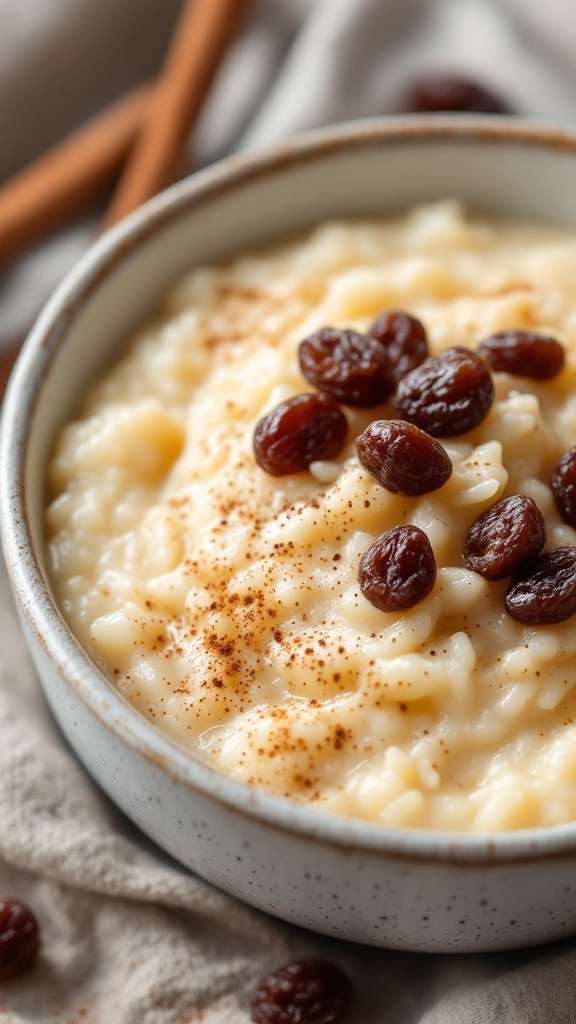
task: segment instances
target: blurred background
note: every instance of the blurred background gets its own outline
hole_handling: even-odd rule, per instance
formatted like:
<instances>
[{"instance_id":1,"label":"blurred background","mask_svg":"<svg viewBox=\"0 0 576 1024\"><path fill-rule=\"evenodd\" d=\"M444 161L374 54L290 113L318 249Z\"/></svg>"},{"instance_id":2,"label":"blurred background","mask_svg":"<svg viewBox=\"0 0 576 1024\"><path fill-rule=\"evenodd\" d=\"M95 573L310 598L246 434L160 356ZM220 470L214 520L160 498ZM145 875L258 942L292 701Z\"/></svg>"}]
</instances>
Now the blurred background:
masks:
<instances>
[{"instance_id":1,"label":"blurred background","mask_svg":"<svg viewBox=\"0 0 576 1024\"><path fill-rule=\"evenodd\" d=\"M570 0L488 0L254 0L248 6L238 35L225 55L189 141L186 169L204 166L238 149L256 148L299 131L342 120L406 111L414 79L435 72L457 74L486 87L512 114L573 125L576 108L576 61L573 45L576 9ZM173 0L0 0L0 182L5 181L140 82L151 81L160 69L183 4ZM0 281L0 349L17 342L46 297L98 230L104 198L26 259L5 259Z\"/></svg>"}]
</instances>

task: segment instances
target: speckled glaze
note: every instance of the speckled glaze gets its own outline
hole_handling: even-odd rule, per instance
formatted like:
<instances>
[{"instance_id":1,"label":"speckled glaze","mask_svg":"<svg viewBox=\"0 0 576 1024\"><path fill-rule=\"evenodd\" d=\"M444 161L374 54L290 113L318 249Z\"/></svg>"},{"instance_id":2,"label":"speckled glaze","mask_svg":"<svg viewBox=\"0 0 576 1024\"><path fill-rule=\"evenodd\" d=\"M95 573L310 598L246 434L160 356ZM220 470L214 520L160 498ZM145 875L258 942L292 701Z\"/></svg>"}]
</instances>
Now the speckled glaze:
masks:
<instances>
[{"instance_id":1,"label":"speckled glaze","mask_svg":"<svg viewBox=\"0 0 576 1024\"><path fill-rule=\"evenodd\" d=\"M148 317L169 283L192 264L228 257L244 248L292 234L328 217L393 212L417 202L456 196L482 211L576 225L576 136L509 120L429 117L357 123L303 137L255 158L237 158L193 177L159 197L98 242L58 289L33 329L14 374L4 408L0 465L3 538L7 563L30 649L49 703L72 747L96 781L140 828L177 859L215 885L276 916L334 936L385 947L436 952L502 949L561 938L576 932L576 825L495 835L464 835L393 829L323 815L276 800L221 775L179 749L127 704L81 651L54 607L45 573L42 528L44 466L57 429L71 416L79 392L114 356L123 338Z\"/></svg>"}]
</instances>

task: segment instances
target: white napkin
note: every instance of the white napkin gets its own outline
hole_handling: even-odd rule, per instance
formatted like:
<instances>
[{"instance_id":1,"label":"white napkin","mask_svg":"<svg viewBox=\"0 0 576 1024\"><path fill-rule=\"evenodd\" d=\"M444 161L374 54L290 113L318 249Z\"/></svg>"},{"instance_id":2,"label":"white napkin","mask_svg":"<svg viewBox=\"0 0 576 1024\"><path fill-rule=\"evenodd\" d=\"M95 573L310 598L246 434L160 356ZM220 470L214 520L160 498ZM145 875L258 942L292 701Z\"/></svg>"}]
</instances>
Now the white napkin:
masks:
<instances>
[{"instance_id":1,"label":"white napkin","mask_svg":"<svg viewBox=\"0 0 576 1024\"><path fill-rule=\"evenodd\" d=\"M358 991L349 1024L562 1024L573 1020L576 1001L576 941L541 949L489 956L430 956L380 951L324 939L280 923L234 901L178 867L137 832L98 791L74 759L46 711L21 638L4 573L0 585L0 894L22 897L36 909L43 933L43 952L34 971L0 987L0 1023L9 1024L248 1024L247 993L263 971L302 954L324 955L345 967ZM467 73L502 95L518 113L567 125L576 119L576 7L564 0L356 0L259 0L219 75L190 146L196 165L206 164L234 149L259 147L300 130L339 120L400 110L408 84L417 73L438 69ZM158 69L179 4L173 0L0 0L0 179L128 87ZM97 223L97 210L6 271L0 282L0 347L25 330L52 287L88 244Z\"/></svg>"}]
</instances>

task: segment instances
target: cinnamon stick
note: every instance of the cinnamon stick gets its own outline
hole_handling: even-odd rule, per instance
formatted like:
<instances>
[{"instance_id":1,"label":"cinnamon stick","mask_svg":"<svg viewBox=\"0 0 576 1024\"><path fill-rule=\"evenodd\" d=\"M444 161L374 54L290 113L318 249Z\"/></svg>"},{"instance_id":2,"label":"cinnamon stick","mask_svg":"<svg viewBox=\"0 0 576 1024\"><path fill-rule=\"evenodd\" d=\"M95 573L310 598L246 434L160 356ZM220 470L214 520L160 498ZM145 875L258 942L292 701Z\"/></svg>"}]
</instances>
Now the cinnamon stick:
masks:
<instances>
[{"instance_id":1,"label":"cinnamon stick","mask_svg":"<svg viewBox=\"0 0 576 1024\"><path fill-rule=\"evenodd\" d=\"M93 200L114 182L134 141L149 103L151 87L141 85L51 149L0 187L0 263L12 258L24 248L38 241Z\"/></svg>"},{"instance_id":2,"label":"cinnamon stick","mask_svg":"<svg viewBox=\"0 0 576 1024\"><path fill-rule=\"evenodd\" d=\"M187 139L225 51L235 34L250 0L187 0L175 29L162 72L158 80L140 131L106 216L105 227L111 226L172 182L175 170L182 156Z\"/></svg>"}]
</instances>

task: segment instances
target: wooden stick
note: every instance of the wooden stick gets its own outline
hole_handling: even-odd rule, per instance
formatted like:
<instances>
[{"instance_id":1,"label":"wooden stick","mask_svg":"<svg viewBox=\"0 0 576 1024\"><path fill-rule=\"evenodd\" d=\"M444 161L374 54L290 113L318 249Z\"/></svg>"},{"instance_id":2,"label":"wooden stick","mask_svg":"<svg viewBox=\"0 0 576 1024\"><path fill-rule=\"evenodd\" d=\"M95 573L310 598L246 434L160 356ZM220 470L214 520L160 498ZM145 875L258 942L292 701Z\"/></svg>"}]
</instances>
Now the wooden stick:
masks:
<instances>
[{"instance_id":1,"label":"wooden stick","mask_svg":"<svg viewBox=\"0 0 576 1024\"><path fill-rule=\"evenodd\" d=\"M0 403L1 403L11 371L21 348L22 339L18 339L18 341L12 342L5 348L0 351Z\"/></svg>"},{"instance_id":2,"label":"wooden stick","mask_svg":"<svg viewBox=\"0 0 576 1024\"><path fill-rule=\"evenodd\" d=\"M50 150L0 187L0 261L5 261L17 255L19 251L39 240L94 199L112 184L133 144L149 103L151 87L140 86Z\"/></svg>"},{"instance_id":3,"label":"wooden stick","mask_svg":"<svg viewBox=\"0 0 576 1024\"><path fill-rule=\"evenodd\" d=\"M188 136L211 84L222 57L237 30L249 0L187 0L175 30L163 70L155 88L147 114L106 217L105 227L111 226L172 182L175 170L182 156Z\"/></svg>"}]
</instances>

